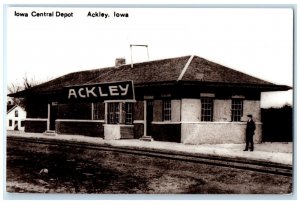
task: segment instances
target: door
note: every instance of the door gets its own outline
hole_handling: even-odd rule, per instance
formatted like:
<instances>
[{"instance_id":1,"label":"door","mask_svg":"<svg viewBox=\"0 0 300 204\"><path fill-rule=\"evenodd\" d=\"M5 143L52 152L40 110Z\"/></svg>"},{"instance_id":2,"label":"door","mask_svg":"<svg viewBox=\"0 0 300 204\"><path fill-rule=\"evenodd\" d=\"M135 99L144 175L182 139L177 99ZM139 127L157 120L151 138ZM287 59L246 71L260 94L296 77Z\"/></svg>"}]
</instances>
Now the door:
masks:
<instances>
[{"instance_id":1,"label":"door","mask_svg":"<svg viewBox=\"0 0 300 204\"><path fill-rule=\"evenodd\" d=\"M57 107L57 103L52 102L52 104L50 106L50 130L54 130L55 132L55 121L57 118L57 113L58 109Z\"/></svg>"},{"instance_id":2,"label":"door","mask_svg":"<svg viewBox=\"0 0 300 204\"><path fill-rule=\"evenodd\" d=\"M147 114L146 112L147 115L146 120L147 120L146 122L146 126L147 136L151 136L152 134L152 126L151 124L153 120L153 101L151 100L147 100L147 106L146 110Z\"/></svg>"},{"instance_id":3,"label":"door","mask_svg":"<svg viewBox=\"0 0 300 204\"><path fill-rule=\"evenodd\" d=\"M18 124L18 120L15 120L14 123L14 130L19 130Z\"/></svg>"}]
</instances>

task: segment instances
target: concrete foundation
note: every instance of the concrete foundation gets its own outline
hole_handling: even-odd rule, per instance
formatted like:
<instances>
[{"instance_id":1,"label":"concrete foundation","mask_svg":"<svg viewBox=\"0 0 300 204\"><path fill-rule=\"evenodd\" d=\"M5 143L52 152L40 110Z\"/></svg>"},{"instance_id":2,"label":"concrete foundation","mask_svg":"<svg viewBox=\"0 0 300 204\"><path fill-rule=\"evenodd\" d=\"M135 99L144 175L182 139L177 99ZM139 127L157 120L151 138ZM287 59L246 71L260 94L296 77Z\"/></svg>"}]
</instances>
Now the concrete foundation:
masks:
<instances>
[{"instance_id":1,"label":"concrete foundation","mask_svg":"<svg viewBox=\"0 0 300 204\"><path fill-rule=\"evenodd\" d=\"M127 139L133 139L134 137L134 132L133 134L134 126L135 125L124 125L108 124L104 124L104 139L109 140Z\"/></svg>"},{"instance_id":2,"label":"concrete foundation","mask_svg":"<svg viewBox=\"0 0 300 204\"><path fill-rule=\"evenodd\" d=\"M246 122L239 122L235 123L229 122L202 122L200 123L183 123L181 126L181 142L187 144L213 144L232 143L237 144L245 142L245 136ZM262 123L256 123L256 129L254 137L254 143L261 143L262 137L261 133L261 129Z\"/></svg>"}]
</instances>

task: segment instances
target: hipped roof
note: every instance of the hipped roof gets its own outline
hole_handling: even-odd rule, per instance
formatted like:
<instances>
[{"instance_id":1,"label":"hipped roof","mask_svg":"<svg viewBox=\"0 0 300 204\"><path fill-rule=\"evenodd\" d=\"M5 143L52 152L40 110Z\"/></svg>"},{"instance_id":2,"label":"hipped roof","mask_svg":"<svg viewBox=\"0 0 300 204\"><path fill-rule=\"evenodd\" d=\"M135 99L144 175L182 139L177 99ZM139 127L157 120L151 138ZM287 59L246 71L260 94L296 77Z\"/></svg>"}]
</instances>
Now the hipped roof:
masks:
<instances>
[{"instance_id":1,"label":"hipped roof","mask_svg":"<svg viewBox=\"0 0 300 204\"><path fill-rule=\"evenodd\" d=\"M250 88L256 88L262 91L279 91L292 89L290 87L271 83L232 69L197 56L185 56L181 57L144 62L140 63L122 65L118 67L112 67L76 72L65 75L39 85L27 90L8 95L10 96L19 97L29 94L54 93L61 90L67 86L93 84L111 82L132 80L135 87L157 85L182 83L180 84L193 84L211 86L245 87Z\"/></svg>"}]
</instances>

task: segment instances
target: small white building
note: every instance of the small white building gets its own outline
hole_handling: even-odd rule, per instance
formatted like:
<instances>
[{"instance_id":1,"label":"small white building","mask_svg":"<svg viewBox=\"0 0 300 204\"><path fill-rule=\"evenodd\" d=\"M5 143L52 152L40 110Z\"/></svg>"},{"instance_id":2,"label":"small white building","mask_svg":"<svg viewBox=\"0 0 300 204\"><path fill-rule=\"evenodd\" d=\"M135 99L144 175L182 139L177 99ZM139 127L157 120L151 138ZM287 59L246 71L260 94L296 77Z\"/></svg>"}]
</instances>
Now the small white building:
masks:
<instances>
[{"instance_id":1,"label":"small white building","mask_svg":"<svg viewBox=\"0 0 300 204\"><path fill-rule=\"evenodd\" d=\"M21 107L17 105L14 106L8 110L7 111L7 130L14 130L19 131L17 130L24 131L26 115L26 111Z\"/></svg>"}]
</instances>

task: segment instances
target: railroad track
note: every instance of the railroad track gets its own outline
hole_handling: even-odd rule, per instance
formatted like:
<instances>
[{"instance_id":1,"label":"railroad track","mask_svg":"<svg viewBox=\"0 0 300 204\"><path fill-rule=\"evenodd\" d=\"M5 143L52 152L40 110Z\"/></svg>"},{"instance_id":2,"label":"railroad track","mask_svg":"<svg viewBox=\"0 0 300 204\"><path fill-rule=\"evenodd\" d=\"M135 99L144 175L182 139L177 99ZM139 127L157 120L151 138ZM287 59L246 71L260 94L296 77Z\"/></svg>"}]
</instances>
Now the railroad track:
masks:
<instances>
[{"instance_id":1,"label":"railroad track","mask_svg":"<svg viewBox=\"0 0 300 204\"><path fill-rule=\"evenodd\" d=\"M93 144L86 142L71 141L54 139L52 138L29 138L14 136L7 136L7 142L24 142L31 143L52 145L68 147L81 148L95 150L105 151L109 151L126 154L131 154L139 156L144 156L175 160L197 163L234 168L265 173L269 174L282 175L292 177L293 175L293 170L292 166L288 165L274 163L262 161L251 160L240 158L231 158L193 153L174 152L169 150L155 150L146 148L130 147L121 147L111 146L104 144Z\"/></svg>"}]
</instances>

